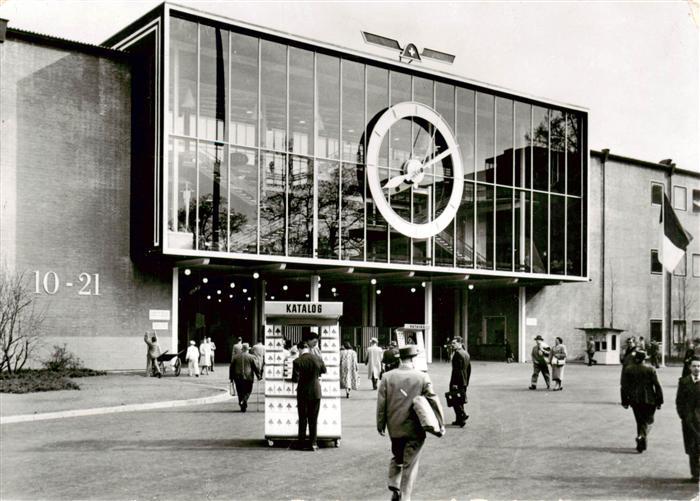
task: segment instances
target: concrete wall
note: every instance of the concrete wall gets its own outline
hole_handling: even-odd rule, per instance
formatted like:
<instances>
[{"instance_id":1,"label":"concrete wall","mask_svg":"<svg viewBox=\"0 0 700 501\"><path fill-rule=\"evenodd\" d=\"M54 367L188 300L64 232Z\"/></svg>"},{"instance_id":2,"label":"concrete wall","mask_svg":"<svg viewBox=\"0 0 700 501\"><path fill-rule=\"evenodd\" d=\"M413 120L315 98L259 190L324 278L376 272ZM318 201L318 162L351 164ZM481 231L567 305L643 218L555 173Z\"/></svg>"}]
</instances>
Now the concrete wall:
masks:
<instances>
[{"instance_id":1,"label":"concrete wall","mask_svg":"<svg viewBox=\"0 0 700 501\"><path fill-rule=\"evenodd\" d=\"M145 330L150 328L149 309L171 309L171 276L169 270L138 270L129 257L130 141L130 73L128 63L121 58L111 58L50 44L38 44L11 38L0 44L0 105L2 124L0 145L2 266L11 273L24 273L26 281L34 295L36 308L44 312L44 357L53 344L64 343L92 368L125 369L144 367L145 347L142 338Z\"/></svg>"}]
</instances>

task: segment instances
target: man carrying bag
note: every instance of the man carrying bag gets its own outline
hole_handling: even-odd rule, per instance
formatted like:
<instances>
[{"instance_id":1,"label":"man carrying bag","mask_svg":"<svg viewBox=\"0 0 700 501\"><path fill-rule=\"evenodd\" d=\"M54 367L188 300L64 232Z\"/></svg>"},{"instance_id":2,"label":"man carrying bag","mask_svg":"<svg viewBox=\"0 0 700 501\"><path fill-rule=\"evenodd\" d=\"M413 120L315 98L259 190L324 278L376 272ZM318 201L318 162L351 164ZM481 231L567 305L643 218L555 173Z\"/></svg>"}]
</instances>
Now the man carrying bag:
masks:
<instances>
[{"instance_id":1,"label":"man carrying bag","mask_svg":"<svg viewBox=\"0 0 700 501\"><path fill-rule=\"evenodd\" d=\"M446 395L447 405L453 408L455 412L456 419L452 424L463 428L466 422L469 417L464 410L464 405L467 401L466 394L471 372L470 358L463 345L462 338L457 336L452 339L451 344L453 351L451 358L452 370L450 381L450 390Z\"/></svg>"}]
</instances>

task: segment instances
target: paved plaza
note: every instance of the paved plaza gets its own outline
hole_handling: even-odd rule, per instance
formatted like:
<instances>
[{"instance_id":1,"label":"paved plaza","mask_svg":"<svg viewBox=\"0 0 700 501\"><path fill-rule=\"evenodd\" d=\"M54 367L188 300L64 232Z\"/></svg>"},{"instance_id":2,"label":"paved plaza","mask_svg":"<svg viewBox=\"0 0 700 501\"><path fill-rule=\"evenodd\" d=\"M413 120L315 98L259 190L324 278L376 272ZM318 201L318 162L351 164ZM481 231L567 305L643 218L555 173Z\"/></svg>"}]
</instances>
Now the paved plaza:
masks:
<instances>
[{"instance_id":1,"label":"paved plaza","mask_svg":"<svg viewBox=\"0 0 700 501\"><path fill-rule=\"evenodd\" d=\"M84 390L30 395L0 395L3 420L19 415L112 406L134 408L149 402L161 402L163 408L1 424L0 491L1 499L239 499L243 500L312 499L370 500L390 498L385 479L390 456L388 438L377 435L375 424L376 393L365 378L361 389L342 401L342 440L339 448L325 447L314 453L267 446L263 429L263 405L257 413L254 394L247 414L240 413L233 399L219 396L226 387L226 368L222 366L213 375L196 378L167 376L160 380L132 375L117 375L79 380ZM619 406L619 367L568 365L562 392L528 391L531 365L474 362L467 411L471 416L465 428L448 427L445 438L427 437L413 499L691 499L698 496L698 486L689 482L689 471L674 402L679 366L659 370L666 399L650 435L649 450L639 455L635 450L635 426L632 412ZM446 392L450 369L446 363L434 363L429 371L438 393ZM173 406L175 400L217 397L210 404ZM448 423L455 418L449 408Z\"/></svg>"}]
</instances>

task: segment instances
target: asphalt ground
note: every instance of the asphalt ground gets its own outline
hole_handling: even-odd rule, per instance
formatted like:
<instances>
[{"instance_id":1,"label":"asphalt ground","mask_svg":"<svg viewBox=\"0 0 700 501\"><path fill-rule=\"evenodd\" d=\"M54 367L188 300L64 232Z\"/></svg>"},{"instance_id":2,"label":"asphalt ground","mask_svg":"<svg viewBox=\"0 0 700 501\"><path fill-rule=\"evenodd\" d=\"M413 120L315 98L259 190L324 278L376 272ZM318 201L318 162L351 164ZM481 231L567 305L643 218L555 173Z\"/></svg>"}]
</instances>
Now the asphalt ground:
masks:
<instances>
[{"instance_id":1,"label":"asphalt ground","mask_svg":"<svg viewBox=\"0 0 700 501\"><path fill-rule=\"evenodd\" d=\"M234 399L219 403L1 425L0 430L0 499L24 499L329 499L360 500L389 499L385 478L390 457L389 439L378 435L375 428L376 393L365 378L361 389L342 401L342 439L339 448L323 447L315 453L268 446L264 438L263 405L257 413L254 395L247 413L240 413ZM467 411L471 416L465 428L448 427L445 438L427 437L413 499L691 499L699 495L698 485L689 482L689 468L673 403L680 367L659 369L667 403L657 414L646 453L635 452L635 426L632 412L619 406L619 367L568 365L562 392L528 391L531 365L474 362ZM110 394L131 395L138 402L137 390L160 384L163 402L179 397L180 391L200 390L203 397L226 389L225 372L222 367L211 376L152 379L129 376L110 376L93 382L106 403ZM435 363L428 369L439 394L446 392L450 369L447 364ZM29 407L37 395L26 395L23 406L14 401L14 413ZM4 394L0 399L3 417L7 415ZM85 405L94 406L86 390ZM455 418L449 408L448 423ZM42 410L53 410L44 401Z\"/></svg>"}]
</instances>

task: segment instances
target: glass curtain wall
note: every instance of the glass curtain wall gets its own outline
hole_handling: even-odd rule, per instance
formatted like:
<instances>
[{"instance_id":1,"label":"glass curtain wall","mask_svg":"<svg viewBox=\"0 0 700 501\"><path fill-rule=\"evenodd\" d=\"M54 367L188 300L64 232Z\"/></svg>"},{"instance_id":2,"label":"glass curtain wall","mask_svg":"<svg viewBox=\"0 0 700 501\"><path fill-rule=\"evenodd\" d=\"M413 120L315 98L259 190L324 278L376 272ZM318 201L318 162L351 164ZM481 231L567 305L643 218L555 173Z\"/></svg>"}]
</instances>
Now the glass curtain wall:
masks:
<instances>
[{"instance_id":1,"label":"glass curtain wall","mask_svg":"<svg viewBox=\"0 0 700 501\"><path fill-rule=\"evenodd\" d=\"M168 172L167 201L169 249L391 263L578 276L585 276L585 184L586 174L585 115L427 76L421 76L309 47L304 47L216 26L170 17L167 129ZM374 205L366 185L365 152L367 137L378 117L392 105L413 100L434 108L453 129L464 166L464 190L457 216L442 232L427 239L410 239L390 227ZM417 184L386 196L393 211L408 221L421 224L437 216L445 207L455 182L450 164L439 164ZM392 126L379 150L380 179L402 175L408 160L438 149L430 125L405 118Z\"/></svg>"}]
</instances>

